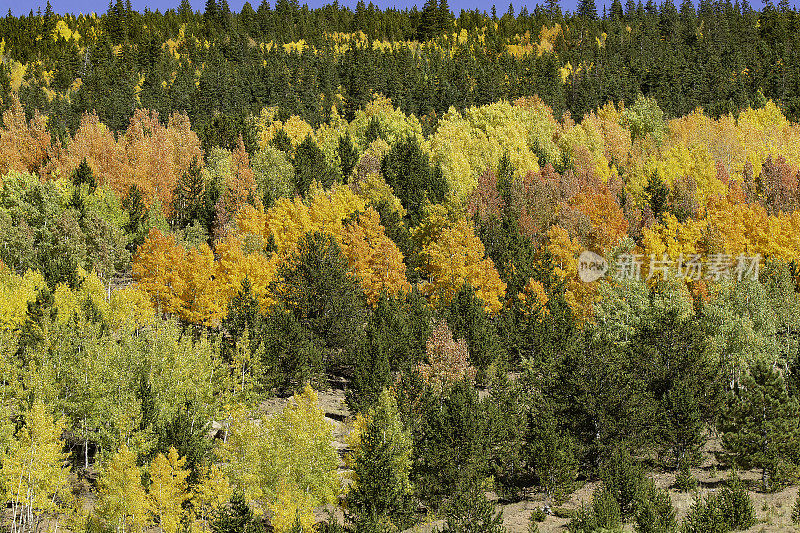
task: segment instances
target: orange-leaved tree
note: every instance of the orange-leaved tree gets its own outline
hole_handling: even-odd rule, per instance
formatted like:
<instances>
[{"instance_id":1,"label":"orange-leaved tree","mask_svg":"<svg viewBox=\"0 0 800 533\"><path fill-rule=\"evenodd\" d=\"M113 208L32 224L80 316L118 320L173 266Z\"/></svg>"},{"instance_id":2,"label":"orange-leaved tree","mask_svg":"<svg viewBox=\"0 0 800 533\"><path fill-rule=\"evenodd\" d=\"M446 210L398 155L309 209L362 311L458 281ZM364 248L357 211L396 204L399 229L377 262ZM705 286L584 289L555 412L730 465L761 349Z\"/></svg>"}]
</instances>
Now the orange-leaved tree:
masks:
<instances>
[{"instance_id":1,"label":"orange-leaved tree","mask_svg":"<svg viewBox=\"0 0 800 533\"><path fill-rule=\"evenodd\" d=\"M176 243L174 236L162 234L158 229L151 229L147 238L137 251L133 264L134 279L152 298L156 306L164 312L175 314L192 323L211 325L217 324L227 311L225 303L219 297L219 283L215 280L216 266L213 253L205 243L195 248L187 249Z\"/></svg>"},{"instance_id":2,"label":"orange-leaved tree","mask_svg":"<svg viewBox=\"0 0 800 533\"><path fill-rule=\"evenodd\" d=\"M47 160L50 149L51 136L46 127L47 119L36 110L32 119L27 121L24 109L15 93L10 98L11 105L2 115L2 127L0 127L0 176L5 175L10 169L34 174L38 173Z\"/></svg>"}]
</instances>

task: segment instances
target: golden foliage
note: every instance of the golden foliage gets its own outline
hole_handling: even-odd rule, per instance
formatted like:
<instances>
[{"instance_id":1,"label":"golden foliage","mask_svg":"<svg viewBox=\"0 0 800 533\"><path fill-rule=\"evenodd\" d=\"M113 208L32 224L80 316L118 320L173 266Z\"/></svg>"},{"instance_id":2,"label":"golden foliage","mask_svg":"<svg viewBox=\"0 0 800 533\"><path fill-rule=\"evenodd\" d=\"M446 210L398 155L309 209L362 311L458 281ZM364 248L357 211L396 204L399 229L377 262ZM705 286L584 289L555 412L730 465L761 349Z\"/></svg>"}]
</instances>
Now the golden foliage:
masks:
<instances>
[{"instance_id":1,"label":"golden foliage","mask_svg":"<svg viewBox=\"0 0 800 533\"><path fill-rule=\"evenodd\" d=\"M502 306L500 299L505 296L506 285L501 279L492 260L486 257L483 244L475 234L472 226L466 218L461 218L455 222L447 224L438 231L433 232L432 236L420 251L420 258L428 281L422 287L422 292L434 301L450 301L466 282L476 289L476 295L485 303L487 312L496 313ZM415 231L414 238L418 239L420 233L426 231L426 221Z\"/></svg>"},{"instance_id":2,"label":"golden foliage","mask_svg":"<svg viewBox=\"0 0 800 533\"><path fill-rule=\"evenodd\" d=\"M162 234L158 229L151 229L147 238L137 251L133 264L134 278L142 289L150 295L155 305L163 312L176 314L190 323L213 325L218 323L227 311L219 297L219 284L215 282L216 265L213 253L207 245L203 244L196 248L185 249L176 243L174 236Z\"/></svg>"},{"instance_id":3,"label":"golden foliage","mask_svg":"<svg viewBox=\"0 0 800 533\"><path fill-rule=\"evenodd\" d=\"M191 129L188 117L184 114L172 113L166 126L161 123L157 112L138 109L134 114L126 131L117 141L105 125L99 122L97 115L83 115L79 128L65 150L61 152L50 171L53 176L70 176L85 158L100 185L107 185L121 197L125 196L132 185L136 185L142 192L145 203L149 206L156 201L160 204L165 215L169 214L173 192L180 176L186 172L194 159L203 162L199 138Z\"/></svg>"}]
</instances>

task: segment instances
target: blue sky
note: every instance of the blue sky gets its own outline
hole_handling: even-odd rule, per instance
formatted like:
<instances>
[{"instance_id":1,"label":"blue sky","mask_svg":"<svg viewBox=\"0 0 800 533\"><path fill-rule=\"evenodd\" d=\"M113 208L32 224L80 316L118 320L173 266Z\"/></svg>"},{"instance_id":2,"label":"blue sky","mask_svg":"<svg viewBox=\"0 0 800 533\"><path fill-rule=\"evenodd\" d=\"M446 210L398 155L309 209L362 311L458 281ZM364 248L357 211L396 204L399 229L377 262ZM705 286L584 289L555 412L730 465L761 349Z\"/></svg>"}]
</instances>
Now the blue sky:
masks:
<instances>
[{"instance_id":1,"label":"blue sky","mask_svg":"<svg viewBox=\"0 0 800 533\"><path fill-rule=\"evenodd\" d=\"M93 11L99 14L107 10L108 0L50 0L54 10L59 13L88 13ZM14 15L28 14L32 9L35 13L40 5L43 11L47 0L20 0L16 1L6 0L0 0L0 16L4 15L10 7ZM147 6L152 12L158 9L162 11L172 8L176 8L181 0L131 0L134 9L141 11ZM478 9L490 12L493 0L447 0L451 8L457 15L460 9ZM425 0L418 1L408 0L373 0L374 4L380 8L395 7L404 8L416 5L421 8ZM319 7L333 0L299 0L300 4L307 3L312 8ZM562 9L571 11L575 9L579 0L561 0ZM508 0L497 0L497 13L501 14L506 12L508 5ZM523 5L527 5L530 11L536 6L536 1L513 3L517 13ZM232 9L238 12L246 0L227 0ZM205 0L189 0L195 10L204 10ZM340 0L339 3L354 8L357 0ZM761 0L750 0L750 4L759 10L762 5ZM602 13L603 0L595 0L600 13ZM250 0L252 6L256 9L261 0ZM607 0L606 4L610 6L612 0ZM267 0L274 6L274 0Z\"/></svg>"}]
</instances>

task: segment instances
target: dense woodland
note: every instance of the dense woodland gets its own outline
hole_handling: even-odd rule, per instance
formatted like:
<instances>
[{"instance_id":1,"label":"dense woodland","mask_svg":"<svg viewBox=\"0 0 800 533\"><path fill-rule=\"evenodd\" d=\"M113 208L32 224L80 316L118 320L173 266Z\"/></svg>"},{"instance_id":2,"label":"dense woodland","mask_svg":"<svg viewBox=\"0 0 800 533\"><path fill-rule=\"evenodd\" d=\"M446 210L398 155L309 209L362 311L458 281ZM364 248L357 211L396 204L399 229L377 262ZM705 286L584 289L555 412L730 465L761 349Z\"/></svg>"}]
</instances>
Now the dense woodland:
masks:
<instances>
[{"instance_id":1,"label":"dense woodland","mask_svg":"<svg viewBox=\"0 0 800 533\"><path fill-rule=\"evenodd\" d=\"M565 15L554 1L529 12L451 14L445 2L403 11L332 5L314 11L285 0L232 14L226 4L209 0L204 13L193 13L185 1L176 11L135 13L119 0L100 16L37 14L0 19L0 292L0 494L6 503L2 526L11 531L263 531L395 532L438 516L452 533L502 531L490 490L507 503L537 495L555 509L581 484L602 480L591 501L571 518L569 532L618 531L627 522L640 532L718 532L751 527L756 516L745 485L735 474L713 495L700 497L680 521L667 493L648 477L652 470L677 472L677 489L694 490L693 469L709 441L719 442L718 459L725 468L758 471L760 481L749 489L772 492L800 480L800 125L797 14L782 4L756 13L744 3L615 4L601 15L590 0ZM350 416L341 455L316 392L342 385ZM578 257L585 249L607 257L613 272L588 284L578 278ZM611 276L631 253L641 257L641 278ZM755 279L737 276L736 257L758 257ZM344 512L319 523L312 512L326 506ZM293 396L282 411L266 412L265 404ZM680 268L687 259L704 262L700 272Z\"/></svg>"}]
</instances>

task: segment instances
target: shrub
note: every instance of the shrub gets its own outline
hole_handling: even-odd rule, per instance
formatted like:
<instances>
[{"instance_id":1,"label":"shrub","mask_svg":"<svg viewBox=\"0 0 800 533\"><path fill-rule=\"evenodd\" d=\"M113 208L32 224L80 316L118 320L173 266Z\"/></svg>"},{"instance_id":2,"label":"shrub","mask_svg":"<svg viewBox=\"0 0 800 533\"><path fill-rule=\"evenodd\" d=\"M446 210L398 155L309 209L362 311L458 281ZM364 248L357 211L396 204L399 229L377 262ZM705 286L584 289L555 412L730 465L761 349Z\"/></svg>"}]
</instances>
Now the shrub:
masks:
<instances>
[{"instance_id":1,"label":"shrub","mask_svg":"<svg viewBox=\"0 0 800 533\"><path fill-rule=\"evenodd\" d=\"M674 508L668 493L662 489L658 489L650 478L643 488L641 497L637 505L635 520L635 528L638 533L674 533L677 529L677 525Z\"/></svg>"},{"instance_id":2,"label":"shrub","mask_svg":"<svg viewBox=\"0 0 800 533\"><path fill-rule=\"evenodd\" d=\"M553 510L553 515L559 518L567 518L571 519L576 517L577 515L576 511L574 510L561 507L554 507Z\"/></svg>"},{"instance_id":3,"label":"shrub","mask_svg":"<svg viewBox=\"0 0 800 533\"><path fill-rule=\"evenodd\" d=\"M727 533L730 529L728 522L723 514L720 499L718 495L711 493L704 500L698 495L690 508L689 512L684 520L680 529L681 533Z\"/></svg>"},{"instance_id":4,"label":"shrub","mask_svg":"<svg viewBox=\"0 0 800 533\"><path fill-rule=\"evenodd\" d=\"M531 512L530 519L531 521L540 522L544 521L547 515L543 508L537 507Z\"/></svg>"},{"instance_id":5,"label":"shrub","mask_svg":"<svg viewBox=\"0 0 800 533\"><path fill-rule=\"evenodd\" d=\"M794 524L800 524L800 492L799 492L792 510L791 517Z\"/></svg>"},{"instance_id":6,"label":"shrub","mask_svg":"<svg viewBox=\"0 0 800 533\"><path fill-rule=\"evenodd\" d=\"M755 524L756 520L754 506L752 500L740 479L734 474L730 478L726 487L722 488L719 494L719 501L722 513L726 519L730 529L737 530L743 530L748 528Z\"/></svg>"},{"instance_id":7,"label":"shrub","mask_svg":"<svg viewBox=\"0 0 800 533\"><path fill-rule=\"evenodd\" d=\"M690 465L690 459L684 454L679 463L679 471L676 476L675 485L682 492L688 492L696 489L698 484L697 479L691 474Z\"/></svg>"},{"instance_id":8,"label":"shrub","mask_svg":"<svg viewBox=\"0 0 800 533\"><path fill-rule=\"evenodd\" d=\"M628 519L634 515L636 503L639 498L646 479L643 470L634 460L626 449L621 447L615 449L603 463L600 469L600 477L604 485L617 501L623 519Z\"/></svg>"}]
</instances>

